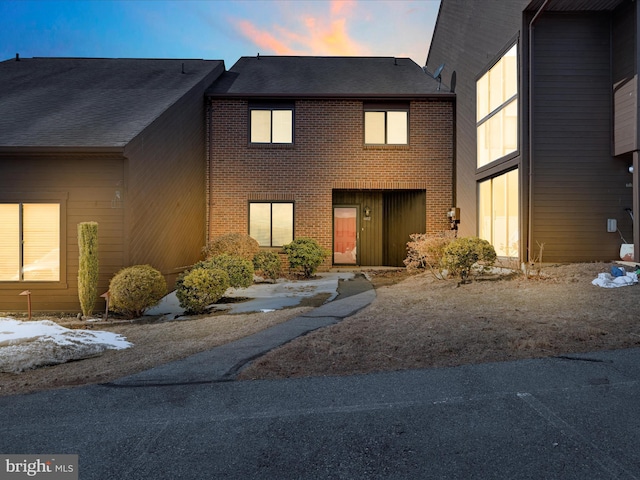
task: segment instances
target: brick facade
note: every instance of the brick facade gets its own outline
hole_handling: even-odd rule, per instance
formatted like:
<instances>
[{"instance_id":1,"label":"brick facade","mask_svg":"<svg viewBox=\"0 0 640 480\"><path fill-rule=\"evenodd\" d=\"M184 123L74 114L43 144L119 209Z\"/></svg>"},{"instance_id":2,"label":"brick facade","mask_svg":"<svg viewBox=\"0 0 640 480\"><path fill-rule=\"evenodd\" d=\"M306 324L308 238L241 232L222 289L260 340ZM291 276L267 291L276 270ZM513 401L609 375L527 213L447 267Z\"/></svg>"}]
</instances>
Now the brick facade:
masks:
<instances>
[{"instance_id":1,"label":"brick facade","mask_svg":"<svg viewBox=\"0 0 640 480\"><path fill-rule=\"evenodd\" d=\"M449 229L446 213L453 203L454 104L452 98L415 100L410 102L409 129L409 144L400 146L364 146L363 102L356 100L324 100L312 99L295 101L293 145L250 145L248 137L249 101L210 98L209 179L209 238L232 232L248 233L248 202L252 200L277 201L293 201L295 205L294 231L296 237L306 236L314 238L325 248L330 249L332 244L332 193L334 189L349 190L426 190L426 229L429 234Z\"/></svg>"}]
</instances>

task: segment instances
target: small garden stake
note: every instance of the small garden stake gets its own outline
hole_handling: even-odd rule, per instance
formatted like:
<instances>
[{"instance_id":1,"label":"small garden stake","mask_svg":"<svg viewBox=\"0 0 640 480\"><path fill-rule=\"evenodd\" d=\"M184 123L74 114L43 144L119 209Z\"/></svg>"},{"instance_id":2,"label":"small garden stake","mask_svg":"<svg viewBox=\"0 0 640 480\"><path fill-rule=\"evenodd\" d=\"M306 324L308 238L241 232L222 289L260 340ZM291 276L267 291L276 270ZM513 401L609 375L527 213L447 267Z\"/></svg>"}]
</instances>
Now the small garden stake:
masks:
<instances>
[{"instance_id":1,"label":"small garden stake","mask_svg":"<svg viewBox=\"0 0 640 480\"><path fill-rule=\"evenodd\" d=\"M18 295L23 296L27 296L28 310L28 320L32 320L32 314L31 297L31 293L29 290L25 290Z\"/></svg>"}]
</instances>

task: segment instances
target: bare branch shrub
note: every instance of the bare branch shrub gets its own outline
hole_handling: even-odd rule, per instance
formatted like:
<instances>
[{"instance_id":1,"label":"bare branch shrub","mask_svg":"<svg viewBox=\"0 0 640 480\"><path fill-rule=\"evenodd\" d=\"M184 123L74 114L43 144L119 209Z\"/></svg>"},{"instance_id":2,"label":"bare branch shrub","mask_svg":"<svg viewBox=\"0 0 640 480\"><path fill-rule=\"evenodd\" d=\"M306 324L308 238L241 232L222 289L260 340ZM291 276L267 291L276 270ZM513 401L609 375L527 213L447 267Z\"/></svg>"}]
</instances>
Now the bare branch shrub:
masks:
<instances>
[{"instance_id":1,"label":"bare branch shrub","mask_svg":"<svg viewBox=\"0 0 640 480\"><path fill-rule=\"evenodd\" d=\"M446 231L436 234L410 234L411 241L407 243L407 257L404 261L406 267L409 272L415 272L423 270L427 270L437 279L443 280L444 276L442 270L442 260L446 246L455 239L455 231Z\"/></svg>"}]
</instances>

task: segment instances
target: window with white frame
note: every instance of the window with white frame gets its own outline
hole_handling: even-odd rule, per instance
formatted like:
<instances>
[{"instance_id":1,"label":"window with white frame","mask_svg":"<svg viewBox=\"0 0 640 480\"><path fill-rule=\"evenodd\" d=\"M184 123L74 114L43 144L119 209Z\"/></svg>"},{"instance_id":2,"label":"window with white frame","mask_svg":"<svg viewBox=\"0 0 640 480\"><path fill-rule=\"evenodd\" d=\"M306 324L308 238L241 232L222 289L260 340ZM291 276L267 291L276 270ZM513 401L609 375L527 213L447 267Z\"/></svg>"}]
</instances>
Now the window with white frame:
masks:
<instances>
[{"instance_id":1,"label":"window with white frame","mask_svg":"<svg viewBox=\"0 0 640 480\"><path fill-rule=\"evenodd\" d=\"M60 203L0 203L0 260L0 281L60 281Z\"/></svg>"},{"instance_id":2,"label":"window with white frame","mask_svg":"<svg viewBox=\"0 0 640 480\"><path fill-rule=\"evenodd\" d=\"M519 188L518 171L517 169L479 183L478 199L479 227L478 236L488 241L494 246L497 256L510 257L519 257Z\"/></svg>"},{"instance_id":3,"label":"window with white frame","mask_svg":"<svg viewBox=\"0 0 640 480\"><path fill-rule=\"evenodd\" d=\"M477 167L479 168L518 150L518 51L516 43L501 57L499 61L484 74L476 83L477 143Z\"/></svg>"},{"instance_id":4,"label":"window with white frame","mask_svg":"<svg viewBox=\"0 0 640 480\"><path fill-rule=\"evenodd\" d=\"M261 144L289 144L293 143L293 108L266 108L254 107L250 109L250 142Z\"/></svg>"},{"instance_id":5,"label":"window with white frame","mask_svg":"<svg viewBox=\"0 0 640 480\"><path fill-rule=\"evenodd\" d=\"M292 202L251 202L249 205L249 235L257 241L260 246L269 247L279 247L292 242L294 233L293 229L294 223L294 206Z\"/></svg>"},{"instance_id":6,"label":"window with white frame","mask_svg":"<svg viewBox=\"0 0 640 480\"><path fill-rule=\"evenodd\" d=\"M408 144L408 109L399 109L369 108L365 106L364 117L364 143L367 145L404 145Z\"/></svg>"}]
</instances>

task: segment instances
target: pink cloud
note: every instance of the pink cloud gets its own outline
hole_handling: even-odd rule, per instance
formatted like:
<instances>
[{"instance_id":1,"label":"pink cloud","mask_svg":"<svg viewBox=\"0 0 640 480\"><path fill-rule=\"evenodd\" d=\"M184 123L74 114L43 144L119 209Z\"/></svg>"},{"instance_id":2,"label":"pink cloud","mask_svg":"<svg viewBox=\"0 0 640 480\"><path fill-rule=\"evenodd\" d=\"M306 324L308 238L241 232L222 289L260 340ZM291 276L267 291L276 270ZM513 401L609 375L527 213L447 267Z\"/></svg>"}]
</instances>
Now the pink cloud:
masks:
<instances>
[{"instance_id":1,"label":"pink cloud","mask_svg":"<svg viewBox=\"0 0 640 480\"><path fill-rule=\"evenodd\" d=\"M326 55L359 56L370 55L370 49L357 41L350 34L347 20L357 5L356 0L332 0L329 5L329 12L323 15L316 15L308 14L295 16L288 24L296 27L275 25L268 29L256 25L246 20L235 21L235 25L239 32L267 54L286 55Z\"/></svg>"}]
</instances>

